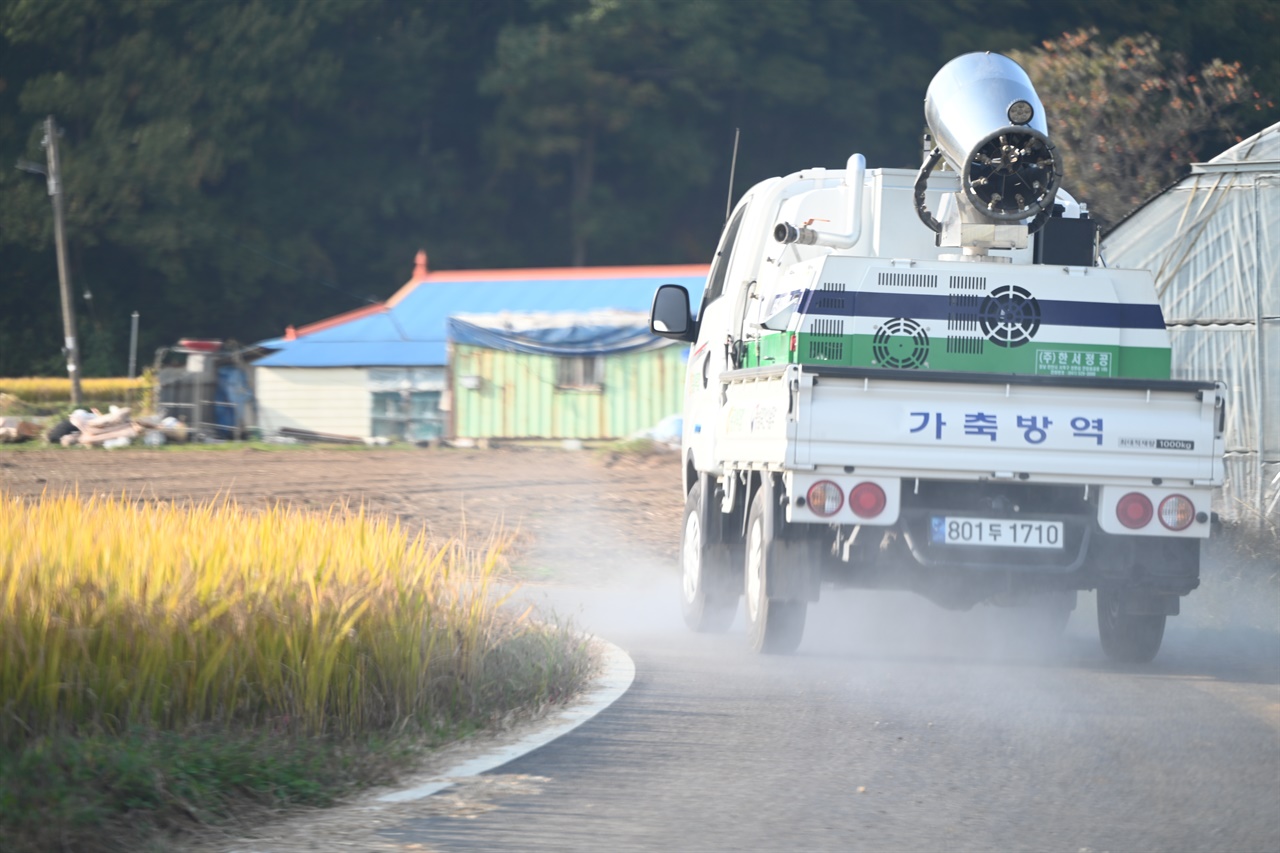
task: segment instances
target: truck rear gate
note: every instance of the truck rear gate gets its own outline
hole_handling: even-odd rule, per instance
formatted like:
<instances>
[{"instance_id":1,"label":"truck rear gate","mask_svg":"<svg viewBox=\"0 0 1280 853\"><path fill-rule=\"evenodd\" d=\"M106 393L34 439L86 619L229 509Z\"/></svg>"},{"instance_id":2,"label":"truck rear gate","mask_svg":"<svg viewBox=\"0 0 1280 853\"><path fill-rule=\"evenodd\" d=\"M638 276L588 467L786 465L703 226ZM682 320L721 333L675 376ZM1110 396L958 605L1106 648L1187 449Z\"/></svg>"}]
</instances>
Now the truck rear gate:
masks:
<instances>
[{"instance_id":1,"label":"truck rear gate","mask_svg":"<svg viewBox=\"0 0 1280 853\"><path fill-rule=\"evenodd\" d=\"M1215 383L1171 380L1079 378L816 366L811 364L750 368L722 373L725 414L717 444L718 462L731 468L748 461L797 470L851 466L868 475L945 476L966 479L1010 478L1023 481L1090 484L1160 482L1190 487L1210 486L1221 480L1221 452L1205 453L1216 445L1223 412L1223 389Z\"/></svg>"}]
</instances>

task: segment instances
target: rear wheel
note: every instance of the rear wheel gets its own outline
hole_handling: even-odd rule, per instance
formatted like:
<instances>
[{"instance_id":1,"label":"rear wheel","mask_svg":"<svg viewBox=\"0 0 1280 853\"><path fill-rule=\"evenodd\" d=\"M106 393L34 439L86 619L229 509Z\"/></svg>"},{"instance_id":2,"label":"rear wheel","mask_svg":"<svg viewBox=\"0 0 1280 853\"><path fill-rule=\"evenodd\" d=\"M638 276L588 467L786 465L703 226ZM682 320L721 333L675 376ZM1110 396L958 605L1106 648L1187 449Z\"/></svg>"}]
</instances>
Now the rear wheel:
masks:
<instances>
[{"instance_id":1,"label":"rear wheel","mask_svg":"<svg viewBox=\"0 0 1280 853\"><path fill-rule=\"evenodd\" d=\"M769 598L767 579L770 566L776 566L785 550L766 527L764 513L766 490L762 488L756 491L748 514L745 562L745 585L748 640L753 651L769 654L785 654L795 651L803 636L807 611L807 602L782 600Z\"/></svg>"},{"instance_id":2,"label":"rear wheel","mask_svg":"<svg viewBox=\"0 0 1280 853\"><path fill-rule=\"evenodd\" d=\"M723 546L708 546L703 525L702 502L702 483L694 485L687 496L681 546L682 582L682 613L687 626L697 632L719 633L729 629L736 614L739 595L728 591L732 583L732 570L728 548Z\"/></svg>"},{"instance_id":3,"label":"rear wheel","mask_svg":"<svg viewBox=\"0 0 1280 853\"><path fill-rule=\"evenodd\" d=\"M1167 618L1165 614L1134 614L1125 611L1122 591L1114 587L1099 587L1097 591L1097 615L1100 641L1106 655L1114 661L1124 663L1147 663L1154 659L1161 645Z\"/></svg>"}]
</instances>

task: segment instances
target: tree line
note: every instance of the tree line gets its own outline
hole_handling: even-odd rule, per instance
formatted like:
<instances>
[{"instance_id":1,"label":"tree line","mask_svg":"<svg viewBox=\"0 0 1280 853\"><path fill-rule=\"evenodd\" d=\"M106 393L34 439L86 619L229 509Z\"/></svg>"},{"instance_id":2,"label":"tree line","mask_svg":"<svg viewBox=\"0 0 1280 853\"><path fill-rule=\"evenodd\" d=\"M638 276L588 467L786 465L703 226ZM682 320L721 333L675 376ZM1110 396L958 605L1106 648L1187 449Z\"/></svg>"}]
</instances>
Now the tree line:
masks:
<instances>
[{"instance_id":1,"label":"tree line","mask_svg":"<svg viewBox=\"0 0 1280 853\"><path fill-rule=\"evenodd\" d=\"M433 268L705 262L723 221L735 128L742 130L734 193L765 177L816 165L839 166L856 150L873 166L916 167L920 161L923 93L938 66L964 51L1015 52L1040 85L1051 129L1069 143L1067 187L1110 219L1174 176L1180 163L1215 152L1277 120L1271 96L1280 90L1280 14L1272 0L1134 0L1126 4L1068 0L587 0L0 0L0 376L64 372L50 203L40 177L11 168L16 159L43 161L42 123L52 113L60 124L68 239L86 375L123 374L131 310L142 313L141 358L184 335L260 340L299 324L385 297L407 277L416 248L427 248Z\"/></svg>"}]
</instances>

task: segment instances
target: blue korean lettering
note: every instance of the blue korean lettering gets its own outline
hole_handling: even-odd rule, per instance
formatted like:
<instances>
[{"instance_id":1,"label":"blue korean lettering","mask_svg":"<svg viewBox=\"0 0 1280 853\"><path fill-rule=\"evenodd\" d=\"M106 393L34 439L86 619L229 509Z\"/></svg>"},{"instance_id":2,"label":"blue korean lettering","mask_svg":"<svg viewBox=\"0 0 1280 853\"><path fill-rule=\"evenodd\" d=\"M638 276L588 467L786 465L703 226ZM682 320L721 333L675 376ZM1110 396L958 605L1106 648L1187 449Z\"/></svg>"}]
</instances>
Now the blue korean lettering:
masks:
<instances>
[{"instance_id":1,"label":"blue korean lettering","mask_svg":"<svg viewBox=\"0 0 1280 853\"><path fill-rule=\"evenodd\" d=\"M979 413L965 414L965 435L976 435L988 437L992 442L996 441L997 435L997 416L993 414Z\"/></svg>"},{"instance_id":2,"label":"blue korean lettering","mask_svg":"<svg viewBox=\"0 0 1280 853\"><path fill-rule=\"evenodd\" d=\"M1018 428L1024 430L1024 441L1033 444L1039 444L1044 442L1047 437L1047 428L1052 425L1052 421L1047 417L1041 416L1017 416L1016 421Z\"/></svg>"},{"instance_id":3,"label":"blue korean lettering","mask_svg":"<svg viewBox=\"0 0 1280 853\"><path fill-rule=\"evenodd\" d=\"M942 430L946 423L943 419L940 412L935 413L923 412L911 412L910 415L921 419L919 425L909 430L913 433L920 432L926 428L932 419L935 424L935 440L941 440L942 436Z\"/></svg>"},{"instance_id":4,"label":"blue korean lettering","mask_svg":"<svg viewBox=\"0 0 1280 853\"><path fill-rule=\"evenodd\" d=\"M1071 419L1071 426L1074 437L1094 438L1096 444L1101 446L1103 437L1103 420L1100 418L1092 420L1086 417L1078 416Z\"/></svg>"}]
</instances>

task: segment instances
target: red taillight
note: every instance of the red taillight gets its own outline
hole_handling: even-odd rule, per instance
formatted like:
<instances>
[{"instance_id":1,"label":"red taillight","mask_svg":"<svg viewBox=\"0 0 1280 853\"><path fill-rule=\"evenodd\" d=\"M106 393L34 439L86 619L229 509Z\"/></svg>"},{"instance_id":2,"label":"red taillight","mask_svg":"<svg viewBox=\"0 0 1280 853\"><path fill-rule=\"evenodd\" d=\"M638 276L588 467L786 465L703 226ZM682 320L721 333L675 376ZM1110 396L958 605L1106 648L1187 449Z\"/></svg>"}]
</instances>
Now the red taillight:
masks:
<instances>
[{"instance_id":1,"label":"red taillight","mask_svg":"<svg viewBox=\"0 0 1280 853\"><path fill-rule=\"evenodd\" d=\"M1128 529L1138 529L1144 527L1153 519L1153 509L1151 501L1142 493L1128 493L1120 499L1116 507L1116 516L1120 523Z\"/></svg>"},{"instance_id":2,"label":"red taillight","mask_svg":"<svg viewBox=\"0 0 1280 853\"><path fill-rule=\"evenodd\" d=\"M830 481L825 480L814 483L808 490L806 498L810 510L819 516L826 517L833 515L838 512L843 503L843 494L839 486Z\"/></svg>"},{"instance_id":3,"label":"red taillight","mask_svg":"<svg viewBox=\"0 0 1280 853\"><path fill-rule=\"evenodd\" d=\"M789 338L789 352L797 352L797 334L791 334Z\"/></svg>"},{"instance_id":4,"label":"red taillight","mask_svg":"<svg viewBox=\"0 0 1280 853\"><path fill-rule=\"evenodd\" d=\"M1194 506L1190 500L1183 495L1169 495L1159 504L1159 519L1162 525L1171 531L1180 531L1186 529L1193 521L1195 514Z\"/></svg>"},{"instance_id":5,"label":"red taillight","mask_svg":"<svg viewBox=\"0 0 1280 853\"><path fill-rule=\"evenodd\" d=\"M884 490L877 484L869 482L863 482L856 486L849 494L849 503L851 511L860 518L872 518L882 513L886 506L887 502Z\"/></svg>"}]
</instances>

